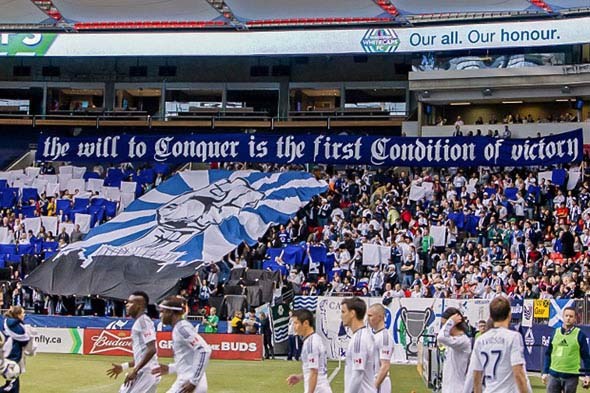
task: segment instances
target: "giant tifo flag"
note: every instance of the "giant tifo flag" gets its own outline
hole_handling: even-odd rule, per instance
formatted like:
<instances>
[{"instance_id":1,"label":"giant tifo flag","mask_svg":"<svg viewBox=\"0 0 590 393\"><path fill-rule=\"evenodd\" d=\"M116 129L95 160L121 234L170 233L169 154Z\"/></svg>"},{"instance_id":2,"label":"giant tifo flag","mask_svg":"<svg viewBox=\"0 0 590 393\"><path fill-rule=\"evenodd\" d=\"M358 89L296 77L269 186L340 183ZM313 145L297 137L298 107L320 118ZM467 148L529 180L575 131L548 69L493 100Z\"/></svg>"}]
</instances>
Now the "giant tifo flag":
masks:
<instances>
[{"instance_id":1,"label":"giant tifo flag","mask_svg":"<svg viewBox=\"0 0 590 393\"><path fill-rule=\"evenodd\" d=\"M70 295L97 295L114 298L126 299L132 291L143 289L155 301L175 291L179 279L192 275L201 264L219 261L241 243L255 244L271 225L285 223L315 196L327 190L327 184L304 172L265 173L254 171L189 171L178 174L132 203L125 211L110 221L91 230L84 240L65 247L53 258L40 265L24 282L49 294Z\"/></svg>"}]
</instances>

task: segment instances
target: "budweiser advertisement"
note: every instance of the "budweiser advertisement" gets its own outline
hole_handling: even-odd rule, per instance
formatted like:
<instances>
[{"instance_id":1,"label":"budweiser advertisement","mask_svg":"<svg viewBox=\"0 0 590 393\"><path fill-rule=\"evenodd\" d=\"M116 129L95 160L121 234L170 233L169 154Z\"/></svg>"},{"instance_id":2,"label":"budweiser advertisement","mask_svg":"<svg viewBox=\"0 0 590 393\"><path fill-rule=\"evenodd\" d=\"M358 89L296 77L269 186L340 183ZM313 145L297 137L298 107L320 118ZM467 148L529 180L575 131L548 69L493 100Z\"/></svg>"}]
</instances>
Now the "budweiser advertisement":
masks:
<instances>
[{"instance_id":1,"label":"budweiser advertisement","mask_svg":"<svg viewBox=\"0 0 590 393\"><path fill-rule=\"evenodd\" d=\"M90 355L129 356L133 354L131 332L130 330L114 330L92 329L84 329L84 354Z\"/></svg>"},{"instance_id":2,"label":"budweiser advertisement","mask_svg":"<svg viewBox=\"0 0 590 393\"><path fill-rule=\"evenodd\" d=\"M262 360L263 356L263 344L261 335L212 334L203 334L202 336L205 340L212 348L212 359L238 360ZM132 356L132 346L130 330L118 330L84 329L84 354L93 355L126 356ZM172 342L172 336L171 332L157 332L158 350L158 355L162 357L173 357Z\"/></svg>"}]
</instances>

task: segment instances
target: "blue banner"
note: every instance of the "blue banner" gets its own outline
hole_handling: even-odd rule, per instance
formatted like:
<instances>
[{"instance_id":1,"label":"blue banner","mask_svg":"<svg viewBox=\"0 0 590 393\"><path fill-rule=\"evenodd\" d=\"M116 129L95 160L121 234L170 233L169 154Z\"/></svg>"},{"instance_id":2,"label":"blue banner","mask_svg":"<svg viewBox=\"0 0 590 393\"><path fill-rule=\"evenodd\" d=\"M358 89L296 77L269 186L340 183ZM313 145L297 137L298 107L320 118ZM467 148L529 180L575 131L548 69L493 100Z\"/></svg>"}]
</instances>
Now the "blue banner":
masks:
<instances>
[{"instance_id":1,"label":"blue banner","mask_svg":"<svg viewBox=\"0 0 590 393\"><path fill-rule=\"evenodd\" d=\"M517 139L497 139L488 137L413 137L318 135L232 134L208 134L155 136L133 135L120 135L85 138L68 138L44 135L40 136L36 159L40 161L62 161L77 162L90 161L123 162L144 161L164 163L201 162L266 162L295 163L366 164L378 166L430 166L439 167L458 166L527 166L571 163L580 161L583 156L583 134L581 128L573 131L539 138Z\"/></svg>"}]
</instances>

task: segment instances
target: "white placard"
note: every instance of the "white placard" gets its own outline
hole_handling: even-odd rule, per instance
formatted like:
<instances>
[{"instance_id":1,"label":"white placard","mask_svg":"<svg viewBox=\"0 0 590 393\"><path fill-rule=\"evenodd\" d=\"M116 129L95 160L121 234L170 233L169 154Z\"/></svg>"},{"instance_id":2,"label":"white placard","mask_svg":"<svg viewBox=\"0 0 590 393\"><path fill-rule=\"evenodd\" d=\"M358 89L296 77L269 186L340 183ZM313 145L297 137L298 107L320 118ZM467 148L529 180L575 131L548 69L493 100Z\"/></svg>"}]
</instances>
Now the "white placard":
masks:
<instances>
[{"instance_id":1,"label":"white placard","mask_svg":"<svg viewBox=\"0 0 590 393\"><path fill-rule=\"evenodd\" d=\"M72 169L72 175L73 179L82 179L86 171L86 167L75 167L75 165Z\"/></svg>"},{"instance_id":2,"label":"white placard","mask_svg":"<svg viewBox=\"0 0 590 393\"><path fill-rule=\"evenodd\" d=\"M25 230L27 231L31 230L35 236L40 232L41 227L42 223L41 222L41 218L37 217L33 217L35 218L24 218L23 222L25 226Z\"/></svg>"},{"instance_id":3,"label":"white placard","mask_svg":"<svg viewBox=\"0 0 590 393\"><path fill-rule=\"evenodd\" d=\"M551 181L552 179L552 171L542 171L544 172L539 172L537 176L538 184L541 184L542 179L549 180Z\"/></svg>"},{"instance_id":4,"label":"white placard","mask_svg":"<svg viewBox=\"0 0 590 393\"><path fill-rule=\"evenodd\" d=\"M389 259L391 256L391 247L378 245L376 244L363 243L363 265L368 266L377 266L389 263Z\"/></svg>"},{"instance_id":5,"label":"white placard","mask_svg":"<svg viewBox=\"0 0 590 393\"><path fill-rule=\"evenodd\" d=\"M124 209L132 203L135 199L135 194L133 193L121 193L120 209L122 210Z\"/></svg>"},{"instance_id":6,"label":"white placard","mask_svg":"<svg viewBox=\"0 0 590 393\"><path fill-rule=\"evenodd\" d=\"M71 236L71 234L74 230L75 228L75 224L71 223L60 223L59 226L59 234L65 227L65 232L69 235Z\"/></svg>"},{"instance_id":7,"label":"white placard","mask_svg":"<svg viewBox=\"0 0 590 393\"><path fill-rule=\"evenodd\" d=\"M58 188L60 187L59 184L53 183L48 183L46 186L46 196L49 197L55 197L59 196L60 189Z\"/></svg>"},{"instance_id":8,"label":"white placard","mask_svg":"<svg viewBox=\"0 0 590 393\"><path fill-rule=\"evenodd\" d=\"M6 227L0 227L0 244L10 244L14 242L14 234L10 233L8 228Z\"/></svg>"},{"instance_id":9,"label":"white placard","mask_svg":"<svg viewBox=\"0 0 590 393\"><path fill-rule=\"evenodd\" d=\"M432 225L430 228L430 234L433 238L433 245L436 247L442 247L446 246L446 226Z\"/></svg>"},{"instance_id":10,"label":"white placard","mask_svg":"<svg viewBox=\"0 0 590 393\"><path fill-rule=\"evenodd\" d=\"M37 167L27 167L25 170L25 174L30 177L34 178L38 176L40 173L41 168Z\"/></svg>"},{"instance_id":11,"label":"white placard","mask_svg":"<svg viewBox=\"0 0 590 393\"><path fill-rule=\"evenodd\" d=\"M135 193L137 185L137 183L135 182L128 182L122 181L121 184L120 189L121 193Z\"/></svg>"},{"instance_id":12,"label":"white placard","mask_svg":"<svg viewBox=\"0 0 590 393\"><path fill-rule=\"evenodd\" d=\"M58 226L58 221L57 217L53 216L43 216L39 218L41 218L41 222L46 232L47 233L52 232L53 236L57 236Z\"/></svg>"},{"instance_id":13,"label":"white placard","mask_svg":"<svg viewBox=\"0 0 590 393\"><path fill-rule=\"evenodd\" d=\"M422 186L412 185L410 189L409 198L409 200L414 201L419 201L423 199L425 195L425 191L423 187Z\"/></svg>"},{"instance_id":14,"label":"white placard","mask_svg":"<svg viewBox=\"0 0 590 393\"><path fill-rule=\"evenodd\" d=\"M581 179L581 172L579 168L571 168L569 171L567 187L568 190L573 190Z\"/></svg>"},{"instance_id":15,"label":"white placard","mask_svg":"<svg viewBox=\"0 0 590 393\"><path fill-rule=\"evenodd\" d=\"M116 187L106 187L106 186L102 188L101 194L104 198L109 200L118 202L120 199L121 195L121 191Z\"/></svg>"},{"instance_id":16,"label":"white placard","mask_svg":"<svg viewBox=\"0 0 590 393\"><path fill-rule=\"evenodd\" d=\"M67 185L67 189L69 193L74 194L77 189L79 193L85 191L86 187L85 182L83 179L70 179Z\"/></svg>"},{"instance_id":17,"label":"white placard","mask_svg":"<svg viewBox=\"0 0 590 393\"><path fill-rule=\"evenodd\" d=\"M58 171L60 175L64 174L69 175L67 174L72 175L73 173L73 167L70 165L64 165L59 167Z\"/></svg>"},{"instance_id":18,"label":"white placard","mask_svg":"<svg viewBox=\"0 0 590 393\"><path fill-rule=\"evenodd\" d=\"M72 179L72 175L70 174L60 174L58 177L58 182L60 186L60 191L63 191L67 189L71 192L73 192L73 190L71 191L68 189L68 184Z\"/></svg>"},{"instance_id":19,"label":"white placard","mask_svg":"<svg viewBox=\"0 0 590 393\"><path fill-rule=\"evenodd\" d=\"M87 180L86 185L86 189L87 191L96 192L100 192L101 191L104 184L104 179L97 179L91 178Z\"/></svg>"},{"instance_id":20,"label":"white placard","mask_svg":"<svg viewBox=\"0 0 590 393\"><path fill-rule=\"evenodd\" d=\"M44 194L42 193L46 192L46 187L48 183L48 181L47 180L39 179L35 179L33 182L32 186L37 189L39 195Z\"/></svg>"},{"instance_id":21,"label":"white placard","mask_svg":"<svg viewBox=\"0 0 590 393\"><path fill-rule=\"evenodd\" d=\"M80 226L80 231L85 234L89 232L90 228L91 220L91 216L88 214L76 213L75 216L74 223Z\"/></svg>"}]
</instances>

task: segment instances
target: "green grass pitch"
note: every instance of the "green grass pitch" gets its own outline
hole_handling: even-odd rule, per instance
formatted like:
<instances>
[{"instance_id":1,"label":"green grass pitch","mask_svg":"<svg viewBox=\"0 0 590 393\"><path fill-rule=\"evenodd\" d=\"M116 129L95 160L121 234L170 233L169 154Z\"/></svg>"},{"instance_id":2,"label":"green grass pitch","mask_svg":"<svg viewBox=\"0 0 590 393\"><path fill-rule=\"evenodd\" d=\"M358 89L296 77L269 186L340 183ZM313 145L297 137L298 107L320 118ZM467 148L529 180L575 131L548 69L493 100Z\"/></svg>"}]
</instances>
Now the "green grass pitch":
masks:
<instances>
[{"instance_id":1,"label":"green grass pitch","mask_svg":"<svg viewBox=\"0 0 590 393\"><path fill-rule=\"evenodd\" d=\"M116 357L46 354L39 354L27 360L27 371L21 378L21 393L98 393L117 392L122 381L122 375L117 381L107 378L106 371L112 362L120 363L131 358ZM284 382L289 374L301 372L300 362L280 360L263 361L232 361L212 360L207 370L209 393L303 393L302 384L291 388ZM393 365L390 371L394 393L429 393L417 372L416 367L408 365ZM332 384L333 393L343 392L343 380L344 364ZM159 386L158 393L165 393L173 382L173 376L166 376ZM533 377L531 379L535 393L545 392L539 378ZM329 362L330 372L338 365L334 362ZM171 359L164 359L165 363Z\"/></svg>"}]
</instances>

